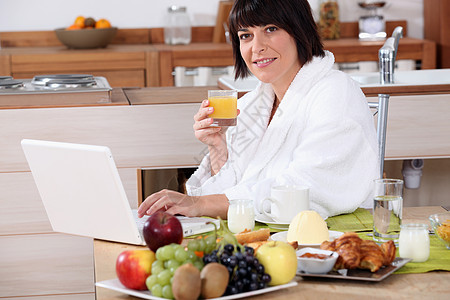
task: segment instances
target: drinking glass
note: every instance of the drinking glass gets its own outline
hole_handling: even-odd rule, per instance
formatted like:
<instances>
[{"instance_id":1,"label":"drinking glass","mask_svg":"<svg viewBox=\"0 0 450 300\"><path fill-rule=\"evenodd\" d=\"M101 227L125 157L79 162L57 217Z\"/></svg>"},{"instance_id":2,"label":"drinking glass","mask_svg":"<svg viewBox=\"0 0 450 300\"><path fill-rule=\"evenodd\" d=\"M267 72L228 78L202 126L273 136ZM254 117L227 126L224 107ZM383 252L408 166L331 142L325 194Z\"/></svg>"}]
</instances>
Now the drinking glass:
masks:
<instances>
[{"instance_id":1,"label":"drinking glass","mask_svg":"<svg viewBox=\"0 0 450 300\"><path fill-rule=\"evenodd\" d=\"M400 227L402 219L402 211L403 201L402 197L403 185L403 180L395 179L378 179L374 181L373 233L373 238L376 243L383 243L392 240L398 247L398 242Z\"/></svg>"},{"instance_id":2,"label":"drinking glass","mask_svg":"<svg viewBox=\"0 0 450 300\"><path fill-rule=\"evenodd\" d=\"M253 201L250 199L234 199L229 201L229 206L227 214L227 222L229 230L234 233L239 233L245 230L253 230L255 225L255 218Z\"/></svg>"},{"instance_id":3,"label":"drinking glass","mask_svg":"<svg viewBox=\"0 0 450 300\"><path fill-rule=\"evenodd\" d=\"M211 126L236 126L237 108L237 90L208 90L208 99L211 107L215 108L214 109L213 113L207 117L213 118L213 122Z\"/></svg>"}]
</instances>

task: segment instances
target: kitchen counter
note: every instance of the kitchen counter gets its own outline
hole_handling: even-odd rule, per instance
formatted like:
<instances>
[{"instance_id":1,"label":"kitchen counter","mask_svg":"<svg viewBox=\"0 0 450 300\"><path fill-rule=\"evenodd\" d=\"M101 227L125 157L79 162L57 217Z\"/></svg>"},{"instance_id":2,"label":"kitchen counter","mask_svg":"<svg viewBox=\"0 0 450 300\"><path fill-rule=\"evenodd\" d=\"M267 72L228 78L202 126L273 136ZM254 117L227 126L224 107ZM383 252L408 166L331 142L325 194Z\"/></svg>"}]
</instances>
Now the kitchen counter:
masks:
<instances>
[{"instance_id":1,"label":"kitchen counter","mask_svg":"<svg viewBox=\"0 0 450 300\"><path fill-rule=\"evenodd\" d=\"M303 279L297 276L298 286L254 297L252 299L305 299L352 299L358 297L362 298L370 295L370 299L445 299L450 293L450 285L446 284L450 281L450 272L435 271L427 273L415 274L394 274L380 282L373 283L327 279ZM115 260L122 251L133 249L145 249L145 247L95 240L94 244L96 282L116 278L115 267ZM403 218L406 222L422 222L429 223L427 218L430 214L447 211L441 207L416 207L412 208L404 207ZM97 300L108 299L139 299L110 290L97 287L96 292Z\"/></svg>"}]
</instances>

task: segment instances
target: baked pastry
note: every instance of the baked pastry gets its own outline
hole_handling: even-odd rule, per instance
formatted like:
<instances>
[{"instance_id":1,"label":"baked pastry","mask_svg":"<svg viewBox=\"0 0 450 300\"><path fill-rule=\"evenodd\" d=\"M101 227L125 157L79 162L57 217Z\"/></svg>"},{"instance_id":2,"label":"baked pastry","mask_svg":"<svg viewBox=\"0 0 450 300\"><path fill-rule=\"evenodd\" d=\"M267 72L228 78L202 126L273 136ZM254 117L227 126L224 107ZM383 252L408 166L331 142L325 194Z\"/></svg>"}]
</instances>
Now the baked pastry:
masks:
<instances>
[{"instance_id":1,"label":"baked pastry","mask_svg":"<svg viewBox=\"0 0 450 300\"><path fill-rule=\"evenodd\" d=\"M372 272L376 272L383 266L385 261L385 257L381 247L377 245L374 241L370 240L362 240L360 247L361 259L359 267L363 269L368 269Z\"/></svg>"},{"instance_id":2,"label":"baked pastry","mask_svg":"<svg viewBox=\"0 0 450 300\"><path fill-rule=\"evenodd\" d=\"M369 240L362 240L355 232L347 232L332 242L326 241L321 244L320 249L338 252L339 256L335 264L334 269L354 269L358 268L363 269L368 269L372 272L376 272L383 266L390 265L395 258L396 247L393 241L391 241L384 243L380 246L373 241Z\"/></svg>"}]
</instances>

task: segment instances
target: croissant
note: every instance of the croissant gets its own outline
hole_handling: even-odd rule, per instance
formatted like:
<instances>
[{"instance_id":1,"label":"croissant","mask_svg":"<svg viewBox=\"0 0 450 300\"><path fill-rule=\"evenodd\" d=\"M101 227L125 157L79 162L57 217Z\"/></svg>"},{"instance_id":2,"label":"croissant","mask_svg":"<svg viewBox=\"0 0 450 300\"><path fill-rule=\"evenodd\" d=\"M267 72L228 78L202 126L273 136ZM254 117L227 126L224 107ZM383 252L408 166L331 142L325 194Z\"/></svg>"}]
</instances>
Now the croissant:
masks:
<instances>
[{"instance_id":1,"label":"croissant","mask_svg":"<svg viewBox=\"0 0 450 300\"><path fill-rule=\"evenodd\" d=\"M380 246L373 241L369 240L362 240L356 233L348 232L331 242L329 241L325 241L321 244L320 248L324 250L336 251L339 255L334 267L334 269L356 269L354 268L368 269L372 272L376 272L383 266L390 265L395 258L396 248L394 242L391 241L384 243Z\"/></svg>"},{"instance_id":2,"label":"croissant","mask_svg":"<svg viewBox=\"0 0 450 300\"><path fill-rule=\"evenodd\" d=\"M368 240L362 240L360 247L361 255L361 259L359 267L363 269L368 269L372 272L376 272L383 266L385 261L385 257L381 247L377 245L374 241Z\"/></svg>"}]
</instances>

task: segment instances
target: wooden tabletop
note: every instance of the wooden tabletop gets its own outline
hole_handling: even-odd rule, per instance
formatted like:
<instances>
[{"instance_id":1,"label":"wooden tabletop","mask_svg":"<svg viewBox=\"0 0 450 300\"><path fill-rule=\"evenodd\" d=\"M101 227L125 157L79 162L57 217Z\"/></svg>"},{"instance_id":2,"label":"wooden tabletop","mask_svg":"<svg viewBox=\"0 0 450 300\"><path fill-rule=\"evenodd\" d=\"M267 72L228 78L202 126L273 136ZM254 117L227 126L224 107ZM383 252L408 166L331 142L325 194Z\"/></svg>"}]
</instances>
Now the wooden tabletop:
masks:
<instances>
[{"instance_id":1,"label":"wooden tabletop","mask_svg":"<svg viewBox=\"0 0 450 300\"><path fill-rule=\"evenodd\" d=\"M297 286L275 292L253 297L253 299L349 299L369 297L375 299L447 299L450 292L450 272L437 271L428 273L414 274L394 274L380 282L365 282L328 279L304 279L298 276L294 279L299 282ZM123 251L131 249L145 249L145 247L95 240L94 244L95 258L95 276L96 282L116 278L115 267L115 261L118 255ZM446 211L443 207L405 207L403 211L403 223L418 222L429 223L428 216L432 214ZM96 287L97 300L110 299L140 299L107 289Z\"/></svg>"}]
</instances>

